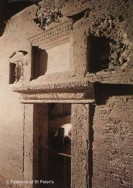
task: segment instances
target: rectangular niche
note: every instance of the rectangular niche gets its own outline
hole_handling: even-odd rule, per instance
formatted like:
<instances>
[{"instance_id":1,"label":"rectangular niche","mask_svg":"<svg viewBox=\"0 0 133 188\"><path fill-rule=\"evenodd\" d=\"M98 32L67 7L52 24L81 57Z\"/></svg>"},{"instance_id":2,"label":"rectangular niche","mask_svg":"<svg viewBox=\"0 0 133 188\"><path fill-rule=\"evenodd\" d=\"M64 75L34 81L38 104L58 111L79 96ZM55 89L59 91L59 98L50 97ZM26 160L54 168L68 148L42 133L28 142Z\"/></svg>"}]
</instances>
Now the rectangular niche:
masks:
<instances>
[{"instance_id":1,"label":"rectangular niche","mask_svg":"<svg viewBox=\"0 0 133 188\"><path fill-rule=\"evenodd\" d=\"M109 39L108 39L105 37L98 37L91 34L87 39L87 43L88 57L88 72L94 73L92 72L97 72L108 69L109 60L110 56L110 50Z\"/></svg>"},{"instance_id":2,"label":"rectangular niche","mask_svg":"<svg viewBox=\"0 0 133 188\"><path fill-rule=\"evenodd\" d=\"M45 50L38 48L40 47L34 47L33 45L32 50L32 63L31 72L32 70L31 75L31 80L34 79L38 78L40 76L44 75L46 73L47 69L48 54L47 53Z\"/></svg>"},{"instance_id":3,"label":"rectangular niche","mask_svg":"<svg viewBox=\"0 0 133 188\"><path fill-rule=\"evenodd\" d=\"M70 188L71 186L71 125L71 104L51 103L52 104L47 104L47 113L46 110L46 104L45 106L41 104L40 105L40 109L45 107L45 110L43 110L39 111L39 116L43 116L40 118L40 122L36 121L37 124L35 125L37 133L37 126L39 129L38 125L40 125L40 130L39 143L43 143L43 147L41 144L39 147L39 179L46 180L44 179L53 180L55 185L51 185L52 188L52 186L60 188L66 188L64 187Z\"/></svg>"},{"instance_id":4,"label":"rectangular niche","mask_svg":"<svg viewBox=\"0 0 133 188\"><path fill-rule=\"evenodd\" d=\"M67 42L63 44L61 44L58 46L56 46L47 50L48 55L48 59L47 74L52 73L61 72L68 71L70 68L70 44L71 43Z\"/></svg>"},{"instance_id":5,"label":"rectangular niche","mask_svg":"<svg viewBox=\"0 0 133 188\"><path fill-rule=\"evenodd\" d=\"M10 63L10 65L9 70L10 68L9 73L9 84L13 84L16 80L16 64L14 63Z\"/></svg>"}]
</instances>

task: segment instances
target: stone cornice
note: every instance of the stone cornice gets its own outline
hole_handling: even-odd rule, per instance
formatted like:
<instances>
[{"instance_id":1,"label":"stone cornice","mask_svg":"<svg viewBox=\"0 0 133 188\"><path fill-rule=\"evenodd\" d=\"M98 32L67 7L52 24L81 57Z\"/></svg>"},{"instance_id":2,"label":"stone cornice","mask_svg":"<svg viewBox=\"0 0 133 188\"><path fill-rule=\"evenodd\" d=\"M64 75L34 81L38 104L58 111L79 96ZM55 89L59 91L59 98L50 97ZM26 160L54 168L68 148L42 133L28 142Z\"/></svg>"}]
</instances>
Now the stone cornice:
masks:
<instances>
[{"instance_id":1,"label":"stone cornice","mask_svg":"<svg viewBox=\"0 0 133 188\"><path fill-rule=\"evenodd\" d=\"M80 90L91 87L92 89L93 85L93 84L88 81L76 81L78 82L74 81L76 82L63 83L45 84L32 85L18 86L15 87L14 85L12 88L12 90L15 92L27 94L39 93L43 93L44 91L44 93L57 91L73 91Z\"/></svg>"},{"instance_id":2,"label":"stone cornice","mask_svg":"<svg viewBox=\"0 0 133 188\"><path fill-rule=\"evenodd\" d=\"M26 101L23 103L27 103L29 101L31 104L31 101L36 101L33 103L40 101L46 102L51 101L51 102L60 101L64 102L69 101L86 101L87 103L87 100L93 102L94 102L95 97L94 94L94 90L93 83L91 83L87 81L74 81L74 82L51 84L36 85L18 86L13 86L12 89L13 91L21 94L22 100L22 101Z\"/></svg>"},{"instance_id":3,"label":"stone cornice","mask_svg":"<svg viewBox=\"0 0 133 188\"><path fill-rule=\"evenodd\" d=\"M53 38L58 36L58 38L61 37L62 34L66 35L65 36L69 34L72 29L73 26L71 25L73 24L72 20L67 21L69 20L65 21L64 23L56 24L52 27L48 27L50 28L28 39L32 44L32 45L36 45L40 46L38 45L43 41L45 41L45 43L49 42L50 39L53 40Z\"/></svg>"}]
</instances>

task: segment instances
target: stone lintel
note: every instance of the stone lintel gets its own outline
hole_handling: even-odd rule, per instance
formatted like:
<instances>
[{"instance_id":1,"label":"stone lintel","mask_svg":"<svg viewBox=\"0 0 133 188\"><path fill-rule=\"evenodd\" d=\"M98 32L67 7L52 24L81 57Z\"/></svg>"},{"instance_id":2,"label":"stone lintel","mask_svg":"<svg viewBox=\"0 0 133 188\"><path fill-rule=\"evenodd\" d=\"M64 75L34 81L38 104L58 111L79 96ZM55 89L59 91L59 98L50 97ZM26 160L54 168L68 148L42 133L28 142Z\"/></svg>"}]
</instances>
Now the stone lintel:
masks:
<instances>
[{"instance_id":1,"label":"stone lintel","mask_svg":"<svg viewBox=\"0 0 133 188\"><path fill-rule=\"evenodd\" d=\"M50 99L52 100L21 100L21 103L28 104L43 103L67 103L78 104L82 104L95 103L95 100L93 99L79 100L56 100L58 99L54 100Z\"/></svg>"}]
</instances>

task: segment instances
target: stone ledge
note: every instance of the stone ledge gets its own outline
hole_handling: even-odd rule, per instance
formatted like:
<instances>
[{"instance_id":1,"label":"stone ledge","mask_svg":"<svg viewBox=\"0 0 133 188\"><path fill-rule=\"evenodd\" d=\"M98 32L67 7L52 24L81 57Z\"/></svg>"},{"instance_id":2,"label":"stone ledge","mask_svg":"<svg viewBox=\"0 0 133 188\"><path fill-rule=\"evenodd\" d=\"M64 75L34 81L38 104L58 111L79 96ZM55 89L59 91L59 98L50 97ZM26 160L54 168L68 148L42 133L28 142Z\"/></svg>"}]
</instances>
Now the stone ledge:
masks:
<instances>
[{"instance_id":1,"label":"stone ledge","mask_svg":"<svg viewBox=\"0 0 133 188\"><path fill-rule=\"evenodd\" d=\"M95 103L95 100L93 99L79 100L54 100L50 99L52 100L21 100L21 103L26 104L41 103L69 103L78 104L82 104Z\"/></svg>"},{"instance_id":2,"label":"stone ledge","mask_svg":"<svg viewBox=\"0 0 133 188\"><path fill-rule=\"evenodd\" d=\"M13 85L12 87L12 91L20 93L28 94L41 93L56 92L54 91L60 92L64 91L69 92L74 91L81 90L89 88L91 88L91 91L93 87L93 83L91 83L88 81L76 81L78 82L74 81L76 82L71 82L67 83L67 82L50 84L39 84L38 82L38 85L31 85L29 84L24 86L16 85L17 86Z\"/></svg>"},{"instance_id":3,"label":"stone ledge","mask_svg":"<svg viewBox=\"0 0 133 188\"><path fill-rule=\"evenodd\" d=\"M101 72L94 74L96 73L91 73L87 72L87 75L86 73L85 78L89 80L91 82L97 82L111 84L128 84L132 85L133 83L133 77L132 79L133 73L130 71L126 72L118 71L120 72L116 71L111 71L113 72L106 71L108 72Z\"/></svg>"},{"instance_id":4,"label":"stone ledge","mask_svg":"<svg viewBox=\"0 0 133 188\"><path fill-rule=\"evenodd\" d=\"M64 102L68 103L72 101L76 103L83 101L87 101L85 103L90 102L94 102L95 96L94 92L94 88L93 83L91 83L88 81L74 81L76 82L61 83L53 84L33 85L21 86L13 86L11 87L12 91L16 92L21 94L21 98L27 103L27 101L35 103L40 101L41 102L56 102L54 101L60 102Z\"/></svg>"}]
</instances>

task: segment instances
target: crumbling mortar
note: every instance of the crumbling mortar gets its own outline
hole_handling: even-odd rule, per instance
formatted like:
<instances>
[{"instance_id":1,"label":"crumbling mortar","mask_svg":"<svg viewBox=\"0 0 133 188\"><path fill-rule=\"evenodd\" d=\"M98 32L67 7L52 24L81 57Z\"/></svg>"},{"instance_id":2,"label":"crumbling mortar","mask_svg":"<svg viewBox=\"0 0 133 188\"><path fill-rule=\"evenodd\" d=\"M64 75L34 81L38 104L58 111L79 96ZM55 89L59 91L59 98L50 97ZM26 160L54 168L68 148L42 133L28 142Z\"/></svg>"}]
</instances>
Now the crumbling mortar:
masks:
<instances>
[{"instance_id":1,"label":"crumbling mortar","mask_svg":"<svg viewBox=\"0 0 133 188\"><path fill-rule=\"evenodd\" d=\"M64 3L58 5L53 3L52 7L51 4L48 2L43 1L39 4L38 5L38 9L37 9L35 22L41 29L45 30L47 27L49 25L54 22L61 22L61 18L63 17L61 10L63 6L65 6L65 4L62 4Z\"/></svg>"}]
</instances>

